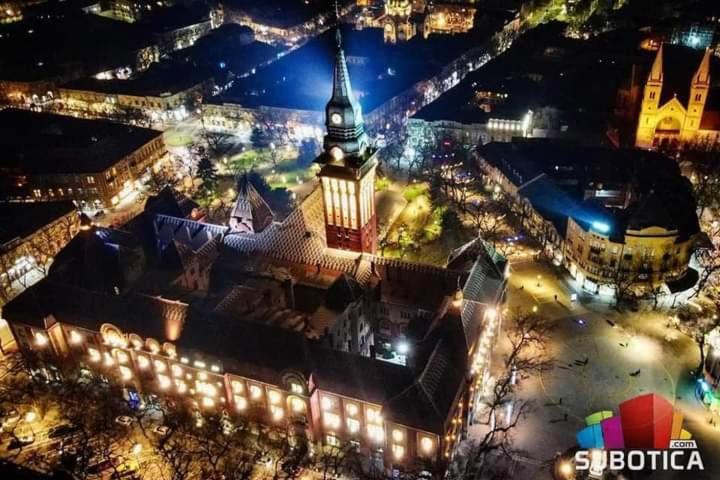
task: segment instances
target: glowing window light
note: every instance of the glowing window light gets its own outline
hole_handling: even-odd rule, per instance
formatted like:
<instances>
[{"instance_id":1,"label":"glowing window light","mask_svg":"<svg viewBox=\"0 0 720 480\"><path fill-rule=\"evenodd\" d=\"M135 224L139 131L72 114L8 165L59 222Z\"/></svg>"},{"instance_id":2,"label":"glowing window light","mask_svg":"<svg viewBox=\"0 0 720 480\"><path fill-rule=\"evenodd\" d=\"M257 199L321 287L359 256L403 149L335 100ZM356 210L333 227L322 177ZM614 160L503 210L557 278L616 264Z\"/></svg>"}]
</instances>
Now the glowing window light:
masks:
<instances>
[{"instance_id":1,"label":"glowing window light","mask_svg":"<svg viewBox=\"0 0 720 480\"><path fill-rule=\"evenodd\" d=\"M357 415L359 410L357 405L351 403L347 403L349 404L346 404L346 411L349 416L353 417Z\"/></svg>"},{"instance_id":2,"label":"glowing window light","mask_svg":"<svg viewBox=\"0 0 720 480\"><path fill-rule=\"evenodd\" d=\"M240 411L244 411L247 407L248 403L246 398L245 397L236 395L235 397L234 395L234 402L237 410Z\"/></svg>"},{"instance_id":3,"label":"glowing window light","mask_svg":"<svg viewBox=\"0 0 720 480\"><path fill-rule=\"evenodd\" d=\"M333 429L338 429L341 423L340 416L336 414L332 413L324 413L323 418L324 416L324 423L326 427Z\"/></svg>"},{"instance_id":4,"label":"glowing window light","mask_svg":"<svg viewBox=\"0 0 720 480\"><path fill-rule=\"evenodd\" d=\"M206 363L203 361L197 360L195 361L194 361L193 365L198 368L206 368Z\"/></svg>"},{"instance_id":5,"label":"glowing window light","mask_svg":"<svg viewBox=\"0 0 720 480\"><path fill-rule=\"evenodd\" d=\"M110 366L114 365L115 361L111 355L107 352L106 352L103 354L104 358L104 364L109 367Z\"/></svg>"},{"instance_id":6,"label":"glowing window light","mask_svg":"<svg viewBox=\"0 0 720 480\"><path fill-rule=\"evenodd\" d=\"M422 437L420 443L421 448L424 453L428 454L432 452L434 445L434 444L433 440L429 437Z\"/></svg>"},{"instance_id":7,"label":"glowing window light","mask_svg":"<svg viewBox=\"0 0 720 480\"><path fill-rule=\"evenodd\" d=\"M181 363L186 364L188 364L189 363L189 359L186 357L181 357L180 359Z\"/></svg>"},{"instance_id":8,"label":"glowing window light","mask_svg":"<svg viewBox=\"0 0 720 480\"><path fill-rule=\"evenodd\" d=\"M74 330L70 331L70 336L69 340L71 344L76 345L80 344L83 340L83 336L81 334Z\"/></svg>"},{"instance_id":9,"label":"glowing window light","mask_svg":"<svg viewBox=\"0 0 720 480\"><path fill-rule=\"evenodd\" d=\"M368 422L371 423L380 423L382 422L382 418L378 410L372 408L368 408L366 412L366 417Z\"/></svg>"},{"instance_id":10,"label":"glowing window light","mask_svg":"<svg viewBox=\"0 0 720 480\"><path fill-rule=\"evenodd\" d=\"M348 418L346 421L349 433L357 433L360 429L360 422L357 420L352 418Z\"/></svg>"},{"instance_id":11,"label":"glowing window light","mask_svg":"<svg viewBox=\"0 0 720 480\"><path fill-rule=\"evenodd\" d=\"M183 394L187 391L187 386L185 382L181 380L175 380L176 390L177 388L178 393Z\"/></svg>"},{"instance_id":12,"label":"glowing window light","mask_svg":"<svg viewBox=\"0 0 720 480\"><path fill-rule=\"evenodd\" d=\"M203 397L202 400L202 406L206 408L211 408L215 406L215 401L213 398L207 397Z\"/></svg>"},{"instance_id":13,"label":"glowing window light","mask_svg":"<svg viewBox=\"0 0 720 480\"><path fill-rule=\"evenodd\" d=\"M368 435L370 439L376 442L382 442L384 439L384 431L382 426L376 425L368 425L367 429Z\"/></svg>"},{"instance_id":14,"label":"glowing window light","mask_svg":"<svg viewBox=\"0 0 720 480\"><path fill-rule=\"evenodd\" d=\"M166 371L167 367L165 363L163 361L159 360L154 360L153 363L154 366L156 371L160 373L164 373Z\"/></svg>"},{"instance_id":15,"label":"glowing window light","mask_svg":"<svg viewBox=\"0 0 720 480\"><path fill-rule=\"evenodd\" d=\"M121 376L121 378L125 381L132 379L133 375L131 369L125 366L120 366L119 369Z\"/></svg>"},{"instance_id":16,"label":"glowing window light","mask_svg":"<svg viewBox=\"0 0 720 480\"><path fill-rule=\"evenodd\" d=\"M40 347L43 347L47 345L49 341L47 336L45 334L38 332L37 331L34 335L36 345Z\"/></svg>"},{"instance_id":17,"label":"glowing window light","mask_svg":"<svg viewBox=\"0 0 720 480\"><path fill-rule=\"evenodd\" d=\"M304 393L304 389L303 386L298 383L292 383L290 384L290 388L293 393L302 395Z\"/></svg>"},{"instance_id":18,"label":"glowing window light","mask_svg":"<svg viewBox=\"0 0 720 480\"><path fill-rule=\"evenodd\" d=\"M291 402L291 406L294 412L299 413L303 412L305 409L305 402L302 400L298 398L292 398Z\"/></svg>"},{"instance_id":19,"label":"glowing window light","mask_svg":"<svg viewBox=\"0 0 720 480\"><path fill-rule=\"evenodd\" d=\"M269 400L271 404L278 404L281 400L281 396L279 392L272 390L270 390L268 396Z\"/></svg>"},{"instance_id":20,"label":"glowing window light","mask_svg":"<svg viewBox=\"0 0 720 480\"><path fill-rule=\"evenodd\" d=\"M327 411L333 409L335 404L335 400L332 398L327 396L323 396L321 400L321 404L322 410Z\"/></svg>"},{"instance_id":21,"label":"glowing window light","mask_svg":"<svg viewBox=\"0 0 720 480\"><path fill-rule=\"evenodd\" d=\"M231 388L232 386L233 393L238 394L244 392L244 386L242 382L235 380L234 379L231 383Z\"/></svg>"},{"instance_id":22,"label":"glowing window light","mask_svg":"<svg viewBox=\"0 0 720 480\"><path fill-rule=\"evenodd\" d=\"M274 421L281 421L284 416L284 411L282 407L276 406L272 406L270 410L271 410L272 417Z\"/></svg>"},{"instance_id":23,"label":"glowing window light","mask_svg":"<svg viewBox=\"0 0 720 480\"><path fill-rule=\"evenodd\" d=\"M598 221L593 221L591 224L592 229L598 232L603 233L608 233L610 230L610 225L604 222Z\"/></svg>"},{"instance_id":24,"label":"glowing window light","mask_svg":"<svg viewBox=\"0 0 720 480\"><path fill-rule=\"evenodd\" d=\"M170 378L165 375L161 374L157 376L158 384L159 382L159 387L164 390L168 389L171 385L171 381Z\"/></svg>"},{"instance_id":25,"label":"glowing window light","mask_svg":"<svg viewBox=\"0 0 720 480\"><path fill-rule=\"evenodd\" d=\"M99 351L93 348L89 348L88 351L89 356L91 361L93 362L97 362L101 360L101 356Z\"/></svg>"},{"instance_id":26,"label":"glowing window light","mask_svg":"<svg viewBox=\"0 0 720 480\"><path fill-rule=\"evenodd\" d=\"M175 364L171 366L171 368L173 376L177 377L181 377L183 375L183 371L181 367L179 365Z\"/></svg>"},{"instance_id":27,"label":"glowing window light","mask_svg":"<svg viewBox=\"0 0 720 480\"><path fill-rule=\"evenodd\" d=\"M207 380L207 374L204 372L199 372L198 374L198 378L201 380Z\"/></svg>"},{"instance_id":28,"label":"glowing window light","mask_svg":"<svg viewBox=\"0 0 720 480\"><path fill-rule=\"evenodd\" d=\"M392 447L392 451L395 458L399 460L403 458L405 454L405 450L404 446L400 445L393 445Z\"/></svg>"},{"instance_id":29,"label":"glowing window light","mask_svg":"<svg viewBox=\"0 0 720 480\"><path fill-rule=\"evenodd\" d=\"M220 371L220 367L217 365L212 365L211 367L211 371L215 372L219 372Z\"/></svg>"},{"instance_id":30,"label":"glowing window light","mask_svg":"<svg viewBox=\"0 0 720 480\"><path fill-rule=\"evenodd\" d=\"M115 354L116 357L118 362L122 364L126 364L129 360L128 354L123 351L116 351Z\"/></svg>"},{"instance_id":31,"label":"glowing window light","mask_svg":"<svg viewBox=\"0 0 720 480\"><path fill-rule=\"evenodd\" d=\"M262 396L262 388L256 385L252 385L250 388L250 394L252 399L255 400L259 400Z\"/></svg>"},{"instance_id":32,"label":"glowing window light","mask_svg":"<svg viewBox=\"0 0 720 480\"><path fill-rule=\"evenodd\" d=\"M402 442L404 439L404 434L402 430L397 429L393 429L392 434L393 441L398 442Z\"/></svg>"},{"instance_id":33,"label":"glowing window light","mask_svg":"<svg viewBox=\"0 0 720 480\"><path fill-rule=\"evenodd\" d=\"M145 369L149 366L149 362L150 363L148 358L140 354L137 358L138 367L141 369Z\"/></svg>"}]
</instances>

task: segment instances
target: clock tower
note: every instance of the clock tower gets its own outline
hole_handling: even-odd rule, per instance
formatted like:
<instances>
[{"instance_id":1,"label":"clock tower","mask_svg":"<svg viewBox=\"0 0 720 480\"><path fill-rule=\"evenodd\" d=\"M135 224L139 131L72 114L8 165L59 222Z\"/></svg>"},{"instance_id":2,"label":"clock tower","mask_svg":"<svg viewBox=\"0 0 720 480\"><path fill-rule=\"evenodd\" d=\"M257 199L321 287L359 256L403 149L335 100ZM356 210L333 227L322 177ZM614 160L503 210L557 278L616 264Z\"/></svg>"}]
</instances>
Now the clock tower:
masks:
<instances>
[{"instance_id":1,"label":"clock tower","mask_svg":"<svg viewBox=\"0 0 720 480\"><path fill-rule=\"evenodd\" d=\"M339 28L336 32L337 49L333 77L332 96L326 107L326 123L327 133L324 138L323 153L315 160L321 167L319 174L323 197L327 247L366 253L375 253L377 244L374 194L375 172L377 164L375 149L371 148L365 131L360 104L354 99L342 44Z\"/></svg>"}]
</instances>

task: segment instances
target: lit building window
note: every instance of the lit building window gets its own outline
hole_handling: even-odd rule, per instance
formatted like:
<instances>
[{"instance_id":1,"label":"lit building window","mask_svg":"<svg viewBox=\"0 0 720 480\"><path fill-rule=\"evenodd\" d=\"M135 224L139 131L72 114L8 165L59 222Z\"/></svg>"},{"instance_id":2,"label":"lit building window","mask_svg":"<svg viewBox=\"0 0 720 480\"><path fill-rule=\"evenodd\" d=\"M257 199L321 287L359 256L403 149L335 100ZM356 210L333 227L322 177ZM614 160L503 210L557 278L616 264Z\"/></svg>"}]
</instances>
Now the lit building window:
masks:
<instances>
[{"instance_id":1,"label":"lit building window","mask_svg":"<svg viewBox=\"0 0 720 480\"><path fill-rule=\"evenodd\" d=\"M360 429L360 423L358 420L351 418L346 419L348 430L351 433L357 433Z\"/></svg>"},{"instance_id":2,"label":"lit building window","mask_svg":"<svg viewBox=\"0 0 720 480\"><path fill-rule=\"evenodd\" d=\"M114 352L117 359L117 361L121 364L125 364L128 362L129 358L127 354L123 351L118 350Z\"/></svg>"},{"instance_id":3,"label":"lit building window","mask_svg":"<svg viewBox=\"0 0 720 480\"><path fill-rule=\"evenodd\" d=\"M73 329L70 333L70 337L69 339L70 343L75 345L80 344L83 340L83 338L81 334L74 330Z\"/></svg>"},{"instance_id":4,"label":"lit building window","mask_svg":"<svg viewBox=\"0 0 720 480\"><path fill-rule=\"evenodd\" d=\"M399 460L403 458L405 454L405 447L401 445L397 445L393 444L392 449L393 455L395 459Z\"/></svg>"},{"instance_id":5,"label":"lit building window","mask_svg":"<svg viewBox=\"0 0 720 480\"><path fill-rule=\"evenodd\" d=\"M202 403L203 407L207 408L211 408L215 406L215 400L209 397L203 397L202 399Z\"/></svg>"},{"instance_id":6,"label":"lit building window","mask_svg":"<svg viewBox=\"0 0 720 480\"><path fill-rule=\"evenodd\" d=\"M217 365L212 365L211 367L211 371L215 372L219 372L220 371L220 367Z\"/></svg>"},{"instance_id":7,"label":"lit building window","mask_svg":"<svg viewBox=\"0 0 720 480\"><path fill-rule=\"evenodd\" d=\"M166 365L163 361L159 360L154 360L153 364L154 364L155 369L157 372L164 373L166 370Z\"/></svg>"},{"instance_id":8,"label":"lit building window","mask_svg":"<svg viewBox=\"0 0 720 480\"><path fill-rule=\"evenodd\" d=\"M336 399L333 398L328 396L323 396L321 400L321 404L322 410L326 411L334 409L336 404Z\"/></svg>"},{"instance_id":9,"label":"lit building window","mask_svg":"<svg viewBox=\"0 0 720 480\"><path fill-rule=\"evenodd\" d=\"M252 385L251 387L250 385L250 395L253 400L257 400L261 399L262 395L262 388L256 385Z\"/></svg>"},{"instance_id":10,"label":"lit building window","mask_svg":"<svg viewBox=\"0 0 720 480\"><path fill-rule=\"evenodd\" d=\"M45 334L40 332L36 332L34 335L35 339L35 342L37 346L42 347L46 346L48 343L48 338Z\"/></svg>"},{"instance_id":11,"label":"lit building window","mask_svg":"<svg viewBox=\"0 0 720 480\"><path fill-rule=\"evenodd\" d=\"M340 441L336 436L332 435L327 435L326 438L326 444L330 446L337 447L341 446L340 445Z\"/></svg>"},{"instance_id":12,"label":"lit building window","mask_svg":"<svg viewBox=\"0 0 720 480\"><path fill-rule=\"evenodd\" d=\"M278 421L282 419L284 415L284 411L282 407L276 406L271 406L270 410L271 412L272 417L274 421Z\"/></svg>"},{"instance_id":13,"label":"lit building window","mask_svg":"<svg viewBox=\"0 0 720 480\"><path fill-rule=\"evenodd\" d=\"M162 374L157 376L158 381L160 388L164 390L165 389L169 388L171 384L170 378Z\"/></svg>"},{"instance_id":14,"label":"lit building window","mask_svg":"<svg viewBox=\"0 0 720 480\"><path fill-rule=\"evenodd\" d=\"M207 380L207 373L203 372L199 372L198 374L198 378L201 380Z\"/></svg>"},{"instance_id":15,"label":"lit building window","mask_svg":"<svg viewBox=\"0 0 720 480\"><path fill-rule=\"evenodd\" d=\"M273 390L269 390L268 397L271 404L278 404L281 400L281 396L279 392Z\"/></svg>"},{"instance_id":16,"label":"lit building window","mask_svg":"<svg viewBox=\"0 0 720 480\"><path fill-rule=\"evenodd\" d=\"M96 362L100 361L101 357L100 352L97 350L89 347L88 352L91 361Z\"/></svg>"},{"instance_id":17,"label":"lit building window","mask_svg":"<svg viewBox=\"0 0 720 480\"><path fill-rule=\"evenodd\" d=\"M368 408L366 411L366 416L367 422L371 423L375 423L378 424L382 422L382 418L378 410L373 408Z\"/></svg>"},{"instance_id":18,"label":"lit building window","mask_svg":"<svg viewBox=\"0 0 720 480\"><path fill-rule=\"evenodd\" d=\"M332 413L327 413L327 412L323 414L325 426L332 429L338 429L341 423L339 415Z\"/></svg>"},{"instance_id":19,"label":"lit building window","mask_svg":"<svg viewBox=\"0 0 720 480\"><path fill-rule=\"evenodd\" d=\"M393 429L392 434L393 441L398 442L398 443L403 441L404 439L404 434L402 430L397 429Z\"/></svg>"},{"instance_id":20,"label":"lit building window","mask_svg":"<svg viewBox=\"0 0 720 480\"><path fill-rule=\"evenodd\" d=\"M420 443L421 449L423 453L428 454L432 453L434 447L434 443L432 439L429 437L422 437L420 441Z\"/></svg>"},{"instance_id":21,"label":"lit building window","mask_svg":"<svg viewBox=\"0 0 720 480\"><path fill-rule=\"evenodd\" d=\"M247 400L245 397L236 395L234 397L234 402L238 411L244 411L247 407Z\"/></svg>"},{"instance_id":22,"label":"lit building window","mask_svg":"<svg viewBox=\"0 0 720 480\"><path fill-rule=\"evenodd\" d=\"M291 403L292 408L294 412L299 413L303 412L305 409L305 402L302 400L298 398L292 398Z\"/></svg>"},{"instance_id":23,"label":"lit building window","mask_svg":"<svg viewBox=\"0 0 720 480\"><path fill-rule=\"evenodd\" d=\"M121 378L125 381L132 379L133 375L131 369L125 366L120 366L119 369L121 376Z\"/></svg>"},{"instance_id":24,"label":"lit building window","mask_svg":"<svg viewBox=\"0 0 720 480\"><path fill-rule=\"evenodd\" d=\"M350 403L346 404L346 411L347 415L353 417L357 415L358 413L358 406L354 404Z\"/></svg>"},{"instance_id":25,"label":"lit building window","mask_svg":"<svg viewBox=\"0 0 720 480\"><path fill-rule=\"evenodd\" d=\"M302 385L293 382L290 385L291 392L301 395L304 394L304 389Z\"/></svg>"},{"instance_id":26,"label":"lit building window","mask_svg":"<svg viewBox=\"0 0 720 480\"><path fill-rule=\"evenodd\" d=\"M115 362L112 356L107 352L106 351L103 355L104 359L104 363L106 366L110 366L114 365Z\"/></svg>"},{"instance_id":27,"label":"lit building window","mask_svg":"<svg viewBox=\"0 0 720 480\"><path fill-rule=\"evenodd\" d=\"M183 375L183 371L181 367L180 366L175 364L171 368L173 376L177 377L181 377Z\"/></svg>"},{"instance_id":28,"label":"lit building window","mask_svg":"<svg viewBox=\"0 0 720 480\"><path fill-rule=\"evenodd\" d=\"M206 368L206 363L203 361L197 360L195 361L194 361L193 365L198 368Z\"/></svg>"},{"instance_id":29,"label":"lit building window","mask_svg":"<svg viewBox=\"0 0 720 480\"><path fill-rule=\"evenodd\" d=\"M175 380L175 383L178 393L183 394L187 391L187 387L186 383L182 380Z\"/></svg>"},{"instance_id":30,"label":"lit building window","mask_svg":"<svg viewBox=\"0 0 720 480\"><path fill-rule=\"evenodd\" d=\"M181 363L186 364L188 364L189 363L189 359L186 357L181 357L180 359Z\"/></svg>"},{"instance_id":31,"label":"lit building window","mask_svg":"<svg viewBox=\"0 0 720 480\"><path fill-rule=\"evenodd\" d=\"M213 385L209 383L198 381L196 384L197 391L202 394L209 397L215 397L217 394L217 388Z\"/></svg>"},{"instance_id":32,"label":"lit building window","mask_svg":"<svg viewBox=\"0 0 720 480\"><path fill-rule=\"evenodd\" d=\"M384 439L384 430L382 426L378 425L368 425L367 430L369 437L376 442L382 442Z\"/></svg>"},{"instance_id":33,"label":"lit building window","mask_svg":"<svg viewBox=\"0 0 720 480\"><path fill-rule=\"evenodd\" d=\"M142 355L137 356L137 361L139 368L144 369L145 369L149 366L149 362L148 358Z\"/></svg>"},{"instance_id":34,"label":"lit building window","mask_svg":"<svg viewBox=\"0 0 720 480\"><path fill-rule=\"evenodd\" d=\"M235 394L243 393L244 391L244 386L242 382L235 380L234 379L231 383L232 389Z\"/></svg>"}]
</instances>

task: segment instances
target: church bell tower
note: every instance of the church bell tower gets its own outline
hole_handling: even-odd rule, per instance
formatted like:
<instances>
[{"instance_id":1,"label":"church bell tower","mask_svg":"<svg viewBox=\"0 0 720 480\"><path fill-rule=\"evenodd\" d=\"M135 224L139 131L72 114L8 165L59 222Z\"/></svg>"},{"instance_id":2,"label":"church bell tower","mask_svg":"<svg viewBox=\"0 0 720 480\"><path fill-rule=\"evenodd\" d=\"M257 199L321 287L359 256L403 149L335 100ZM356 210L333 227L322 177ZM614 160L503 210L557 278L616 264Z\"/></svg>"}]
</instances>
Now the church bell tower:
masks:
<instances>
[{"instance_id":1,"label":"church bell tower","mask_svg":"<svg viewBox=\"0 0 720 480\"><path fill-rule=\"evenodd\" d=\"M375 253L377 244L374 194L375 174L377 163L375 156L376 151L370 147L365 131L360 104L354 100L339 28L336 32L336 54L333 78L332 96L326 107L326 125L327 133L324 138L322 154L314 161L321 166L319 174L323 198L327 247L365 253Z\"/></svg>"}]
</instances>

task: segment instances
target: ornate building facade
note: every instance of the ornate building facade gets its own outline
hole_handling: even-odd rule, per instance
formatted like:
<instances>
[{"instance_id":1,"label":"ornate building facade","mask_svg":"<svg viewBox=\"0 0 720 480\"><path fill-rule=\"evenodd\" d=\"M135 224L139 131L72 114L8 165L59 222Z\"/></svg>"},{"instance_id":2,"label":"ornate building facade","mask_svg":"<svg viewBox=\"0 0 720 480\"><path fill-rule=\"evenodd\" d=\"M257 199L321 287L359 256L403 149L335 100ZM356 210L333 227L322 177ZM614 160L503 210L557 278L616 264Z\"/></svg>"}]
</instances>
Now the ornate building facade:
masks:
<instances>
[{"instance_id":1,"label":"ornate building facade","mask_svg":"<svg viewBox=\"0 0 720 480\"><path fill-rule=\"evenodd\" d=\"M691 56L691 50L662 44L657 53L645 86L638 121L635 145L640 148L651 148L665 144L677 144L701 141L714 141L720 137L720 112L714 110L717 95L711 87L711 49L705 51L700 62L689 81L684 74L692 73L687 71L683 72L682 66L667 60L678 60L687 63L687 59L681 56Z\"/></svg>"}]
</instances>

